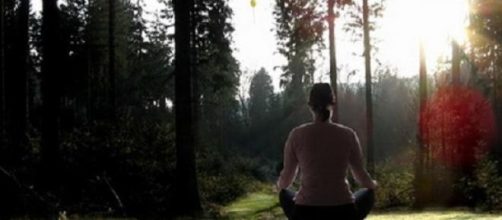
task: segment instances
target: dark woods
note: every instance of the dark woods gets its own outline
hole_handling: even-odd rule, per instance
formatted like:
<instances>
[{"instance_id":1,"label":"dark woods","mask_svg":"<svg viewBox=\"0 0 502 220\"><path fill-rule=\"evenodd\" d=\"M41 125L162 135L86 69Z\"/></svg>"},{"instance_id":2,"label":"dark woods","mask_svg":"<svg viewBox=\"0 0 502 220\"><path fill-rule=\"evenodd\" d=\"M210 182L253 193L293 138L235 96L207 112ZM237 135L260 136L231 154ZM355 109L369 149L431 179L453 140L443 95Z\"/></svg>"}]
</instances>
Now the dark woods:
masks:
<instances>
[{"instance_id":1,"label":"dark woods","mask_svg":"<svg viewBox=\"0 0 502 220\"><path fill-rule=\"evenodd\" d=\"M54 216L60 213L86 215L143 217L157 215L170 217L175 214L191 213L209 204L221 204L231 201L244 193L254 176L265 179L258 164L239 152L247 151L236 147L245 140L245 121L236 98L239 84L239 67L230 47L232 28L229 19L232 13L227 1L159 1L157 12L144 11L145 1L97 0L43 1L42 12L33 11L30 1L4 0L1 9L1 100L0 197L0 218L12 216Z\"/></svg>"},{"instance_id":2,"label":"dark woods","mask_svg":"<svg viewBox=\"0 0 502 220\"><path fill-rule=\"evenodd\" d=\"M0 216L53 215L63 211L77 213L100 213L104 215L136 215L160 211L162 200L167 197L174 178L174 144L172 108L173 93L172 40L169 35L169 23L164 21L173 20L169 2L160 3L165 9L155 14L153 20L148 22L143 19L142 1L70 1L60 4L55 0L43 0L42 12L34 12L29 1L6 1L1 4L1 34L2 38L1 59L1 125L0 188Z\"/></svg>"}]
</instances>

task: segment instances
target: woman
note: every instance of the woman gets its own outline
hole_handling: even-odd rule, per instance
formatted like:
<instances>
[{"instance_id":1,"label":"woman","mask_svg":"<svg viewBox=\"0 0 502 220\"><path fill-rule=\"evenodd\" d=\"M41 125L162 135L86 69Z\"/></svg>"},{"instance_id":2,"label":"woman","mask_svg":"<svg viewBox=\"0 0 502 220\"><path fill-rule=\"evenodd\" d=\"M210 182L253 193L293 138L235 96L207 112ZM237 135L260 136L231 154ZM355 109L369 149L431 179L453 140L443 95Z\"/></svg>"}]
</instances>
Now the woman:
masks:
<instances>
[{"instance_id":1,"label":"woman","mask_svg":"<svg viewBox=\"0 0 502 220\"><path fill-rule=\"evenodd\" d=\"M314 85L310 93L309 106L313 115L313 122L304 124L293 129L290 133L284 148L284 166L276 186L281 190L280 195L281 205L287 217L294 220L299 219L364 219L369 212L373 205L374 197L373 191L376 187L376 182L370 177L363 164L363 156L357 135L352 129L330 121L331 109L334 104L332 92L330 85L325 83L319 83ZM346 177L349 168L355 180L362 186L366 188L352 194ZM292 183L299 169L300 175L300 188L296 194L287 189Z\"/></svg>"}]
</instances>

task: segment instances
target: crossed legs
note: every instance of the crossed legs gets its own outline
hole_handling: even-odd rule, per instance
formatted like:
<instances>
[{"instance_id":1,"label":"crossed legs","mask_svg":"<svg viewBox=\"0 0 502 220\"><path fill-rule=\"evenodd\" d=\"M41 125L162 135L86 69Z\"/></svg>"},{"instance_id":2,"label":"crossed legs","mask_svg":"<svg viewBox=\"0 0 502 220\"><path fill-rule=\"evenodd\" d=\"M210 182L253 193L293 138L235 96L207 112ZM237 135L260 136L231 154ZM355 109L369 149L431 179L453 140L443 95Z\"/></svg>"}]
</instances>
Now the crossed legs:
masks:
<instances>
[{"instance_id":1,"label":"crossed legs","mask_svg":"<svg viewBox=\"0 0 502 220\"><path fill-rule=\"evenodd\" d=\"M354 193L355 201L355 207L357 219L364 219L369 213L373 207L375 198L374 191L369 189L364 188L359 190ZM288 219L294 219L294 214L295 204L293 200L295 195L294 191L282 189L279 194L279 198L280 204L284 212ZM333 218L337 218L334 215Z\"/></svg>"}]
</instances>

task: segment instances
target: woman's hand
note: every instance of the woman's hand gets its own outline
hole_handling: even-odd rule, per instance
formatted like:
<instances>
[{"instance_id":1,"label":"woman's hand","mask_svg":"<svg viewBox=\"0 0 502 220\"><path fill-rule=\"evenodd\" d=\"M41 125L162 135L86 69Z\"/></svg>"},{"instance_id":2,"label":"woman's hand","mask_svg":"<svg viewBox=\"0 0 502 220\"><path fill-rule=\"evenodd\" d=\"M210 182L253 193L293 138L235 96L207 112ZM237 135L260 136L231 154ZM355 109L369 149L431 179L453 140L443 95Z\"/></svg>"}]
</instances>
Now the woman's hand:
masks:
<instances>
[{"instance_id":1,"label":"woman's hand","mask_svg":"<svg viewBox=\"0 0 502 220\"><path fill-rule=\"evenodd\" d=\"M372 180L372 186L368 187L370 189L374 190L378 188L378 182L376 180Z\"/></svg>"},{"instance_id":2,"label":"woman's hand","mask_svg":"<svg viewBox=\"0 0 502 220\"><path fill-rule=\"evenodd\" d=\"M280 192L282 189L279 185L279 182L277 181L273 188L273 191L276 193Z\"/></svg>"}]
</instances>

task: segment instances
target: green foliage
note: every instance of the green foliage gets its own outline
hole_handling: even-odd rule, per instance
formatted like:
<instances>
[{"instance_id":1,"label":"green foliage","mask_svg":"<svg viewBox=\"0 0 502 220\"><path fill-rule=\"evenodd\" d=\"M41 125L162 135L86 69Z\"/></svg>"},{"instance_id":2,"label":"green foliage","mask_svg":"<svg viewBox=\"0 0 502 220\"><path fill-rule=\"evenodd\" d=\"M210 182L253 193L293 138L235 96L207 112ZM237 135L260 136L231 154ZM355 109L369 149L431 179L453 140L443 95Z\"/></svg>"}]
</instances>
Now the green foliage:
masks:
<instances>
[{"instance_id":1,"label":"green foliage","mask_svg":"<svg viewBox=\"0 0 502 220\"><path fill-rule=\"evenodd\" d=\"M472 205L475 205L485 210L502 210L502 168L500 160L490 156L484 156L475 167L472 175L461 178L461 179L458 185L466 195Z\"/></svg>"},{"instance_id":2,"label":"green foliage","mask_svg":"<svg viewBox=\"0 0 502 220\"><path fill-rule=\"evenodd\" d=\"M161 212L167 208L162 206L174 177L174 138L170 124L155 119L139 120L123 119L116 125L100 122L64 133L61 153L64 159L66 178L64 186L68 192L82 192L78 196L65 194L59 195L68 198L64 203L68 212L104 212L108 209L115 210L111 213L121 212L121 208L111 193L111 188L106 184L105 179L109 182L123 202L126 210L131 214Z\"/></svg>"},{"instance_id":3,"label":"green foliage","mask_svg":"<svg viewBox=\"0 0 502 220\"><path fill-rule=\"evenodd\" d=\"M271 124L275 124L280 122L283 115L279 95L274 94L272 80L266 70L262 68L252 77L249 92L248 110L249 120L249 124L247 127L247 142L250 152L254 154L260 154L267 158L276 158L280 152L276 150L279 149L274 141L277 139L277 133L273 131L264 132L269 130Z\"/></svg>"},{"instance_id":4,"label":"green foliage","mask_svg":"<svg viewBox=\"0 0 502 220\"><path fill-rule=\"evenodd\" d=\"M379 209L383 209L395 207L410 207L414 199L413 194L413 182L414 178L413 167L410 158L412 158L408 152L395 157L399 159L383 161L377 164L375 173L377 173L376 178L378 182L378 188L376 191L376 202L375 207Z\"/></svg>"},{"instance_id":5,"label":"green foliage","mask_svg":"<svg viewBox=\"0 0 502 220\"><path fill-rule=\"evenodd\" d=\"M376 71L376 80L373 84L374 122L374 133L375 149L380 149L375 152L375 157L377 161L391 157L408 148L416 140L416 132L418 108L417 89L417 82L416 78L399 78L391 71L385 68L378 68ZM356 130L363 146L365 146L366 140L365 124L366 122L365 89L363 84L359 83L355 83L349 84L343 83L338 86L338 99L340 122Z\"/></svg>"},{"instance_id":6,"label":"green foliage","mask_svg":"<svg viewBox=\"0 0 502 220\"><path fill-rule=\"evenodd\" d=\"M236 199L250 190L258 180L264 181L265 176L270 175L267 171L263 169L263 165L256 159L252 159L241 156L238 156L238 152L232 152L228 150L218 151L214 147L210 148L199 150L197 158L198 172L200 190L203 202L207 204L223 205Z\"/></svg>"},{"instance_id":7,"label":"green foliage","mask_svg":"<svg viewBox=\"0 0 502 220\"><path fill-rule=\"evenodd\" d=\"M352 1L342 7L344 13L348 21L343 26L343 30L347 32L351 33L351 41L356 42L363 42L363 14L362 1ZM369 25L370 31L374 31L378 26L379 17L380 19L383 15L385 8L385 0L368 0L369 8ZM377 50L378 43L372 43L372 48ZM371 39L371 42L377 42L377 39Z\"/></svg>"},{"instance_id":8,"label":"green foliage","mask_svg":"<svg viewBox=\"0 0 502 220\"><path fill-rule=\"evenodd\" d=\"M469 62L474 65L471 71L471 83L479 88L493 100L494 112L496 116L496 121L498 128L502 127L502 107L501 103L502 86L500 74L502 73L502 47L500 46L502 42L502 33L499 28L502 27L502 18L500 15L502 12L502 2L495 0L470 0L471 13L469 18L470 25L467 31L472 52L469 56ZM502 152L502 141L499 140L497 146L499 152ZM498 137L502 136L502 129L498 129L497 134Z\"/></svg>"},{"instance_id":9,"label":"green foliage","mask_svg":"<svg viewBox=\"0 0 502 220\"><path fill-rule=\"evenodd\" d=\"M253 179L247 176L240 174L234 173L231 175L209 175L199 174L198 178L200 179L200 188L201 194L203 201L213 203L220 204L224 204L232 201L247 192L249 184Z\"/></svg>"},{"instance_id":10,"label":"green foliage","mask_svg":"<svg viewBox=\"0 0 502 220\"><path fill-rule=\"evenodd\" d=\"M323 7L320 6L322 1L314 0L276 0L276 4L274 12L274 16L276 21L276 33L278 41L279 53L287 59L288 64L282 67L283 72L281 82L281 86L285 87L289 93L293 93L298 90L306 89L308 85L313 83L313 75L315 71L315 64L314 53L321 50L324 46L322 39L322 34L325 29L324 19L322 15Z\"/></svg>"},{"instance_id":11,"label":"green foliage","mask_svg":"<svg viewBox=\"0 0 502 220\"><path fill-rule=\"evenodd\" d=\"M249 114L251 126L254 130L258 128L262 128L264 123L267 119L267 117L272 111L271 106L274 93L273 92L272 80L270 76L263 67L252 77L250 86L249 91Z\"/></svg>"}]
</instances>

